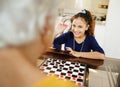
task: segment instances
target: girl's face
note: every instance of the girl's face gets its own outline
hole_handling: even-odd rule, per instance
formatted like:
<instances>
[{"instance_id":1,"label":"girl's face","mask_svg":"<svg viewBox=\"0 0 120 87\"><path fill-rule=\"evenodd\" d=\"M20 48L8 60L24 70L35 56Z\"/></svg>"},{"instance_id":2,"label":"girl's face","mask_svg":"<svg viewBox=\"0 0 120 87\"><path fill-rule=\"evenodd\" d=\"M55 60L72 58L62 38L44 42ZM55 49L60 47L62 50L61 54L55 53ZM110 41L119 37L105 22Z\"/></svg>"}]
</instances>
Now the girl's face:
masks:
<instances>
[{"instance_id":1,"label":"girl's face","mask_svg":"<svg viewBox=\"0 0 120 87\"><path fill-rule=\"evenodd\" d=\"M88 30L89 24L88 26L86 22L83 18L79 17L77 18L75 18L72 23L72 27L71 31L72 31L75 38L84 36L85 35L85 31Z\"/></svg>"}]
</instances>

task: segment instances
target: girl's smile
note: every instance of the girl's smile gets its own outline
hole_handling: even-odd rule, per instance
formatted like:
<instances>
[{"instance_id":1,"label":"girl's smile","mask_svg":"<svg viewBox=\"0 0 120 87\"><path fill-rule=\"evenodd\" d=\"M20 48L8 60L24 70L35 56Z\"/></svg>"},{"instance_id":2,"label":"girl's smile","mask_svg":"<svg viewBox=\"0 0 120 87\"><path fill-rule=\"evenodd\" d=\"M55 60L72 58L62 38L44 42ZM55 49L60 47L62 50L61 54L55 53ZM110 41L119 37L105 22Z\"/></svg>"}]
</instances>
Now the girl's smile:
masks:
<instances>
[{"instance_id":1,"label":"girl's smile","mask_svg":"<svg viewBox=\"0 0 120 87\"><path fill-rule=\"evenodd\" d=\"M72 31L74 35L74 37L77 37L75 38L80 37L81 37L85 35L85 31L88 30L88 26L83 18L79 17L75 19L74 19L72 23Z\"/></svg>"}]
</instances>

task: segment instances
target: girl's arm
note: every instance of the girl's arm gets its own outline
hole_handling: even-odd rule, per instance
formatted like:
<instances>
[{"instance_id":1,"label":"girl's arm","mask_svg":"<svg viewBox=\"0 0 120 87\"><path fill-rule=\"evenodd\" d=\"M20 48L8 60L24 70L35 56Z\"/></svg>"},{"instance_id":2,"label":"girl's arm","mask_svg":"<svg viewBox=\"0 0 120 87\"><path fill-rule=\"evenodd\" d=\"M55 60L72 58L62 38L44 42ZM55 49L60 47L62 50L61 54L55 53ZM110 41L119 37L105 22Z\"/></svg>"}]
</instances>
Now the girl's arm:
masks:
<instances>
[{"instance_id":1,"label":"girl's arm","mask_svg":"<svg viewBox=\"0 0 120 87\"><path fill-rule=\"evenodd\" d=\"M67 50L70 51L69 53L76 57L82 57L92 59L99 59L104 60L105 59L105 55L102 53L96 51L94 52L78 52L73 50L69 47L67 47Z\"/></svg>"}]
</instances>

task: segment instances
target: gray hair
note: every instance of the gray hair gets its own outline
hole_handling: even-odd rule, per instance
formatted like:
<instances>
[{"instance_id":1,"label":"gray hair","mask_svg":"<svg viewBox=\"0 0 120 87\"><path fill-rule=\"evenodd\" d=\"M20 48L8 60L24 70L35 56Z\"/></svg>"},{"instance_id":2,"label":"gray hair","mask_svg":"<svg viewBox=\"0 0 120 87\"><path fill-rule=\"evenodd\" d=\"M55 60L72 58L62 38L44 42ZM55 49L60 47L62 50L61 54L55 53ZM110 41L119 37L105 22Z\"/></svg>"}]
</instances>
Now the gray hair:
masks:
<instances>
[{"instance_id":1,"label":"gray hair","mask_svg":"<svg viewBox=\"0 0 120 87\"><path fill-rule=\"evenodd\" d=\"M4 47L8 45L18 45L29 42L35 39L38 34L38 31L42 32L44 30L42 30L45 24L45 20L46 16L50 16L54 14L52 13L55 13L53 9L55 8L56 4L58 4L58 0L52 1L51 3L51 0L0 0L0 47Z\"/></svg>"}]
</instances>

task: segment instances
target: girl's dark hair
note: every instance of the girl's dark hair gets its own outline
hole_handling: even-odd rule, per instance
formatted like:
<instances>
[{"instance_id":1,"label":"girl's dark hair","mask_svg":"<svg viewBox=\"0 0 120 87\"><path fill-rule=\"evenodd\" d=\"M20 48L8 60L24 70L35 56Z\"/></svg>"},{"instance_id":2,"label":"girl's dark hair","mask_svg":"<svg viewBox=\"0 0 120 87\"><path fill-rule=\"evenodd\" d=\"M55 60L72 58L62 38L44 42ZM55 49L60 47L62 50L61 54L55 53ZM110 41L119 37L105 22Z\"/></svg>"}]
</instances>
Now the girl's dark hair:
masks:
<instances>
[{"instance_id":1,"label":"girl's dark hair","mask_svg":"<svg viewBox=\"0 0 120 87\"><path fill-rule=\"evenodd\" d=\"M80 12L75 15L71 18L71 22L72 24L73 20L79 17L83 18L89 26L88 30L85 32L85 34L90 35L92 35L93 37L94 33L95 22L92 18L92 17L91 13L87 10L82 10L82 12Z\"/></svg>"}]
</instances>

